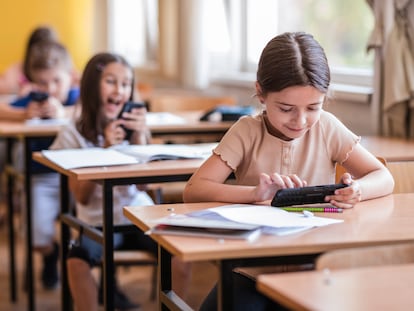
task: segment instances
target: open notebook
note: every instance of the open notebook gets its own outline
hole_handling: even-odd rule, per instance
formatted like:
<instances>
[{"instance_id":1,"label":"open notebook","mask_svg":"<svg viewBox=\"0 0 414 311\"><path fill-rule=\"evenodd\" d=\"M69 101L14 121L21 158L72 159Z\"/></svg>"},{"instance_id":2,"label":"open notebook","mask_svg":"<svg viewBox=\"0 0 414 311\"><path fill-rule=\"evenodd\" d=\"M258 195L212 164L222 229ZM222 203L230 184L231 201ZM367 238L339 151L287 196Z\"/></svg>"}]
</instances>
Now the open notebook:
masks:
<instances>
[{"instance_id":1,"label":"open notebook","mask_svg":"<svg viewBox=\"0 0 414 311\"><path fill-rule=\"evenodd\" d=\"M212 144L193 144L189 145L173 144L164 145L160 144L144 145L125 145L112 148L90 148L72 149L50 150L42 150L44 156L64 169L69 169L86 167L105 166L122 165L142 163L159 160L184 159L204 159L211 155L212 149L216 146L216 142Z\"/></svg>"},{"instance_id":2,"label":"open notebook","mask_svg":"<svg viewBox=\"0 0 414 311\"><path fill-rule=\"evenodd\" d=\"M302 214L296 213L290 213L275 207L263 205L237 204L231 204L212 208L210 208L186 214L174 214L170 216L161 218L154 221L155 225L149 232L150 233L219 238L226 239L244 239L252 241L260 235L260 233L281 236L295 233L313 228L343 222L341 220L324 217L306 217Z\"/></svg>"}]
</instances>

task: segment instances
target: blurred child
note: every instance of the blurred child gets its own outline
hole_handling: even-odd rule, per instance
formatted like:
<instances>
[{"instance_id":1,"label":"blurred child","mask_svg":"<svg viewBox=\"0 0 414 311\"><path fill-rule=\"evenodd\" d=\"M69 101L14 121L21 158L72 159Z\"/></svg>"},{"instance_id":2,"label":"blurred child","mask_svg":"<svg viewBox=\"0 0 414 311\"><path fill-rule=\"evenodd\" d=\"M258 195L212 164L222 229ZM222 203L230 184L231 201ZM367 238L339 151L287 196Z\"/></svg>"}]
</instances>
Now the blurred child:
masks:
<instances>
[{"instance_id":1,"label":"blurred child","mask_svg":"<svg viewBox=\"0 0 414 311\"><path fill-rule=\"evenodd\" d=\"M28 74L28 67L27 65L31 47L36 44L42 42L54 41L57 42L58 40L58 36L54 29L50 27L46 26L39 26L33 30L28 39L26 45L24 58L22 63L17 63L10 66L0 77L0 93L7 94L16 94L19 96L23 96L28 94L31 89L31 85L30 80Z\"/></svg>"},{"instance_id":2,"label":"blurred child","mask_svg":"<svg viewBox=\"0 0 414 311\"><path fill-rule=\"evenodd\" d=\"M27 64L27 72L32 80L34 90L47 94L47 98L35 101L30 94L17 99L8 106L4 105L0 106L1 115L4 120L17 120L22 121L33 118L61 118L68 117L74 104L79 98L79 88L71 88L72 82L72 63L71 58L65 47L56 41L47 41L32 46L30 55ZM55 239L55 223L59 210L59 174L33 161L31 166L32 178L32 202L33 244L34 250L40 252L43 256L43 265L41 278L44 288L51 289L57 285L58 281L57 261L58 257L58 245ZM47 149L54 139L39 139L31 147L32 152ZM20 149L15 150L15 161L17 167L22 162L22 156L23 152L20 144Z\"/></svg>"}]
</instances>

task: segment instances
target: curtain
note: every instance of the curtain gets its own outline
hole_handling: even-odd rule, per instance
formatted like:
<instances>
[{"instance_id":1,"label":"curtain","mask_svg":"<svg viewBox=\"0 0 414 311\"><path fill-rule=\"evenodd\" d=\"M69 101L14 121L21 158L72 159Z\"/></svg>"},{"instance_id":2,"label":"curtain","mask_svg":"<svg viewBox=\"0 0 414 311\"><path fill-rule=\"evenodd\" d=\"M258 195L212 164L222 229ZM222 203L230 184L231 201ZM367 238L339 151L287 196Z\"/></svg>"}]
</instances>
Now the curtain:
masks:
<instances>
[{"instance_id":1,"label":"curtain","mask_svg":"<svg viewBox=\"0 0 414 311\"><path fill-rule=\"evenodd\" d=\"M380 130L382 135L410 138L414 138L414 0L366 0L373 12L375 20L375 25L368 43L368 51L375 50L374 89L373 104L377 106L380 111Z\"/></svg>"}]
</instances>

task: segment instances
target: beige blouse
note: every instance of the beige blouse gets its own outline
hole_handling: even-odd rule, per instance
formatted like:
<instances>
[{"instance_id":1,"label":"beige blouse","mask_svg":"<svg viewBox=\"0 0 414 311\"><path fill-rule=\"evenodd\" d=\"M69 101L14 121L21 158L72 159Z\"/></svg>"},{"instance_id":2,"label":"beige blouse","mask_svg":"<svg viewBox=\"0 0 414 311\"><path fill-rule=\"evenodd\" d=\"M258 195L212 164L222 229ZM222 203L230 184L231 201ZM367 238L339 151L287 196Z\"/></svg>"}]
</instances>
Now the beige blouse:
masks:
<instances>
[{"instance_id":1,"label":"beige blouse","mask_svg":"<svg viewBox=\"0 0 414 311\"><path fill-rule=\"evenodd\" d=\"M299 138L289 141L282 140L270 134L265 125L263 114L243 117L232 126L222 139L218 146L214 149L214 153L220 156L229 166L233 170L236 177L236 183L242 185L256 185L259 181L259 175L263 172L269 174L276 172L282 174L296 174L310 185L330 184L335 182L335 169L336 163L343 163L356 145L361 139L344 126L335 116L328 112L322 111L320 119L306 134Z\"/></svg>"}]
</instances>

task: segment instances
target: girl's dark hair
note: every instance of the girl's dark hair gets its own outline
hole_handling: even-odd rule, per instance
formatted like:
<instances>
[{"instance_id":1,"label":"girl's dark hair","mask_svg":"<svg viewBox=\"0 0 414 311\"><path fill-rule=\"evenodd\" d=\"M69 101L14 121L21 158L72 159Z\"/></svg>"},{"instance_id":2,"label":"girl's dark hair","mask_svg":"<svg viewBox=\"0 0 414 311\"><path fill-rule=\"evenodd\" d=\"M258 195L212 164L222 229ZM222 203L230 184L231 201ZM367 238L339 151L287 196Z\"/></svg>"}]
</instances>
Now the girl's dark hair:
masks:
<instances>
[{"instance_id":1,"label":"girl's dark hair","mask_svg":"<svg viewBox=\"0 0 414 311\"><path fill-rule=\"evenodd\" d=\"M83 72L80 83L80 95L81 113L79 118L76 123L76 127L83 137L97 145L98 143L98 136L102 134L108 120L103 116L100 91L101 76L104 69L108 64L116 62L121 64L130 69L133 74L133 68L127 61L125 58L117 54L104 52L94 55L87 63ZM132 79L132 90L130 100L133 98L134 86L134 79Z\"/></svg>"},{"instance_id":2,"label":"girl's dark hair","mask_svg":"<svg viewBox=\"0 0 414 311\"><path fill-rule=\"evenodd\" d=\"M312 35L302 32L288 32L277 36L270 40L263 50L259 61L257 73L257 81L261 88L261 95L265 96L269 92L277 92L292 86L310 86L314 87L323 93L327 93L330 82L330 71L327 59L324 50Z\"/></svg>"},{"instance_id":3,"label":"girl's dark hair","mask_svg":"<svg viewBox=\"0 0 414 311\"><path fill-rule=\"evenodd\" d=\"M31 81L30 77L29 64L29 60L31 52L32 47L39 43L46 42L58 42L58 36L54 29L46 26L41 26L34 29L30 35L27 42L23 62L23 72L26 77Z\"/></svg>"}]
</instances>

